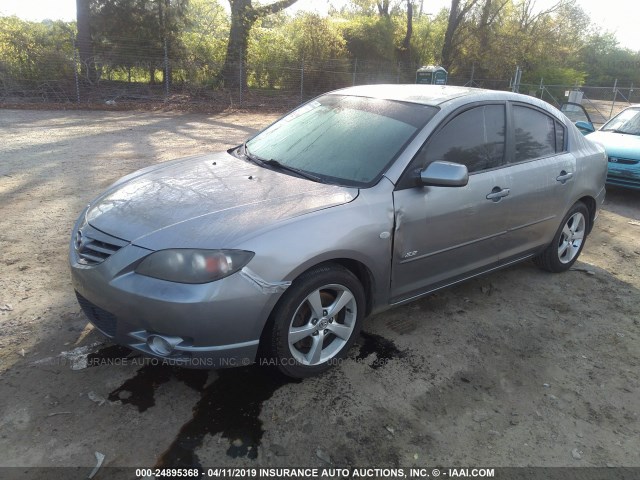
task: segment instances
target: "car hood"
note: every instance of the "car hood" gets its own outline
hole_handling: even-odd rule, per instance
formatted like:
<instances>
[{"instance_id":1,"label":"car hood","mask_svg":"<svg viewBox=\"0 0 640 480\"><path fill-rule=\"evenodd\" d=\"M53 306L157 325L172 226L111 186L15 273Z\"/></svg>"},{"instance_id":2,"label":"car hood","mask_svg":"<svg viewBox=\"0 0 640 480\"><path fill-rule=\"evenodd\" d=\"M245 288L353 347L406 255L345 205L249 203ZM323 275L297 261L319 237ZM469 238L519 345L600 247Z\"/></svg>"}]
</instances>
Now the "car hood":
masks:
<instances>
[{"instance_id":1,"label":"car hood","mask_svg":"<svg viewBox=\"0 0 640 480\"><path fill-rule=\"evenodd\" d=\"M587 136L588 139L597 143L598 143L604 147L609 157L613 156L635 160L640 160L640 136L603 131L597 131Z\"/></svg>"},{"instance_id":2,"label":"car hood","mask_svg":"<svg viewBox=\"0 0 640 480\"><path fill-rule=\"evenodd\" d=\"M86 215L87 222L99 230L149 249L176 248L231 248L245 237L254 235L278 222L321 209L335 206L352 201L359 194L357 189L315 182L258 166L224 152L217 154L198 156L153 167L132 174L116 183L90 205Z\"/></svg>"}]
</instances>

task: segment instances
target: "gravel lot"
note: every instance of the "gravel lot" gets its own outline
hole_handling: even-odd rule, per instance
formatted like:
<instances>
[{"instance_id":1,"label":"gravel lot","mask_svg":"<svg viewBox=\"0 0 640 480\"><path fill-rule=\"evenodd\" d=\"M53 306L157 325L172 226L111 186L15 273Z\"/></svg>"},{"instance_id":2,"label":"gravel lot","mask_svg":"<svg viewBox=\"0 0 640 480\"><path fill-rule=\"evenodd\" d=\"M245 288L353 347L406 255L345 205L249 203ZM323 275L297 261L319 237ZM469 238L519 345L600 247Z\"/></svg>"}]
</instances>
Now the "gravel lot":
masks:
<instances>
[{"instance_id":1,"label":"gravel lot","mask_svg":"<svg viewBox=\"0 0 640 480\"><path fill-rule=\"evenodd\" d=\"M455 287L366 320L363 337L345 362L322 377L288 383L257 367L210 372L181 370L150 365L109 344L89 326L76 303L70 283L66 258L69 232L81 207L117 178L146 165L196 153L219 150L238 143L276 116L255 113L195 114L137 112L0 110L0 399L0 466L94 466L96 451L105 455L104 466L286 466L338 467L359 466L640 466L640 192L610 189L605 207L574 271L559 275L546 274L527 263Z\"/></svg>"}]
</instances>

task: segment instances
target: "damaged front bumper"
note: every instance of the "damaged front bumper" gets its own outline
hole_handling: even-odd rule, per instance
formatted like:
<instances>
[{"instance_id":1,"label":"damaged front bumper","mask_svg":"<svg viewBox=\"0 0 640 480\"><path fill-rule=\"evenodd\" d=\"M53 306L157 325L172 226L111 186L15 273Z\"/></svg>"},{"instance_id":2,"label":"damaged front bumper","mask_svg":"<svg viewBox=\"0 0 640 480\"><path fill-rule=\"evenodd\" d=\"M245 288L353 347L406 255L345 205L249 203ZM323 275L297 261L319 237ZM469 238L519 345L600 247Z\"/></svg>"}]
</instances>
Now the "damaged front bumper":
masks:
<instances>
[{"instance_id":1,"label":"damaged front bumper","mask_svg":"<svg viewBox=\"0 0 640 480\"><path fill-rule=\"evenodd\" d=\"M135 272L135 267L151 251L131 244L125 245L101 263L90 265L84 264L72 240L69 257L73 285L80 305L92 324L113 341L168 363L194 368L217 368L247 365L254 362L263 328L275 303L291 282L269 282L247 268L221 280L204 284L181 284L140 275Z\"/></svg>"}]
</instances>

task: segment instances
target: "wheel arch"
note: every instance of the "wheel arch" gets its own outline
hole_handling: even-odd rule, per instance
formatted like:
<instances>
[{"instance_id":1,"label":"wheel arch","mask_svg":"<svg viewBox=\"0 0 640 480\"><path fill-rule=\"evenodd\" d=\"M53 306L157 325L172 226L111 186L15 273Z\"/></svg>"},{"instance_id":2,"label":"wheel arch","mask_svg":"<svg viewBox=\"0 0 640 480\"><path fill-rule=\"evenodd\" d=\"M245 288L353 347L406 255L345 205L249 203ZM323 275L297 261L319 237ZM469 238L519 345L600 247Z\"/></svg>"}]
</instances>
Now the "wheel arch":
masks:
<instances>
[{"instance_id":1,"label":"wheel arch","mask_svg":"<svg viewBox=\"0 0 640 480\"><path fill-rule=\"evenodd\" d=\"M365 318L373 311L375 303L374 301L376 289L376 284L374 275L370 268L362 261L350 257L338 256L340 257L320 260L314 263L304 265L303 269L297 270L293 276L293 281L308 271L321 266L338 265L344 268L353 274L361 284L364 290L366 306L365 307ZM274 319L274 314L281 302L284 296L283 294L272 308L268 318L263 327L260 338L259 356L265 355L263 347L273 325Z\"/></svg>"},{"instance_id":2,"label":"wheel arch","mask_svg":"<svg viewBox=\"0 0 640 480\"><path fill-rule=\"evenodd\" d=\"M360 282L364 290L366 303L365 312L365 317L371 313L373 309L374 298L376 289L375 286L375 277L369 268L363 263L361 261L350 258L337 258L330 261L323 262L310 268L326 263L334 263L340 265L353 273Z\"/></svg>"},{"instance_id":3,"label":"wheel arch","mask_svg":"<svg viewBox=\"0 0 640 480\"><path fill-rule=\"evenodd\" d=\"M577 200L583 203L587 208L589 212L589 224L587 234L589 234L593 227L597 210L597 205L596 201L593 197L589 196L585 196Z\"/></svg>"},{"instance_id":4,"label":"wheel arch","mask_svg":"<svg viewBox=\"0 0 640 480\"><path fill-rule=\"evenodd\" d=\"M385 293L378 289L384 288L384 285L379 285L376 279L390 278L390 272L380 265L376 265L372 260L358 251L350 250L342 250L340 251L328 252L310 259L299 265L285 277L292 282L306 272L321 265L332 264L336 264L346 269L356 276L363 287L366 299L365 317L375 310L377 304L381 301L378 297Z\"/></svg>"}]
</instances>

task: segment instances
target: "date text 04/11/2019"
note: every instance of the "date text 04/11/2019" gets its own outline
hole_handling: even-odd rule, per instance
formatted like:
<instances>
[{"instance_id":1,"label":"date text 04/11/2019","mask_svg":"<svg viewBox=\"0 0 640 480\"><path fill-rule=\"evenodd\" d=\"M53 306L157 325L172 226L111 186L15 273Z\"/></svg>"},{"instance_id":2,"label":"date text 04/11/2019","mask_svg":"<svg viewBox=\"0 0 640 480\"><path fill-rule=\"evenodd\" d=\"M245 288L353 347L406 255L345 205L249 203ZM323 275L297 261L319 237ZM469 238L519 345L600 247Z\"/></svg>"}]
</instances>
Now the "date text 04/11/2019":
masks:
<instances>
[{"instance_id":1,"label":"date text 04/11/2019","mask_svg":"<svg viewBox=\"0 0 640 480\"><path fill-rule=\"evenodd\" d=\"M210 478L436 478L441 476L454 477L483 477L490 478L495 476L494 469L470 469L466 468L441 470L437 468L433 469L421 468L334 468L327 469L311 468L217 468L197 469L136 469L136 476L157 478L170 477L195 477L200 478L204 476Z\"/></svg>"},{"instance_id":2,"label":"date text 04/11/2019","mask_svg":"<svg viewBox=\"0 0 640 480\"><path fill-rule=\"evenodd\" d=\"M347 468L342 469L338 468L322 469L318 468L269 468L247 469L221 468L207 469L205 473L210 477L223 477L230 478L250 477L295 478L345 478L354 477L373 478L377 477L402 478L407 476L405 470L400 468L396 469L380 468L355 468L351 469Z\"/></svg>"},{"instance_id":3,"label":"date text 04/11/2019","mask_svg":"<svg viewBox=\"0 0 640 480\"><path fill-rule=\"evenodd\" d=\"M441 476L454 477L482 477L491 478L495 476L495 469L475 468L446 469L414 468L333 468L328 469L310 468L262 468L252 469L217 468L207 470L207 477L238 478L244 477L271 478L436 478Z\"/></svg>"}]
</instances>

